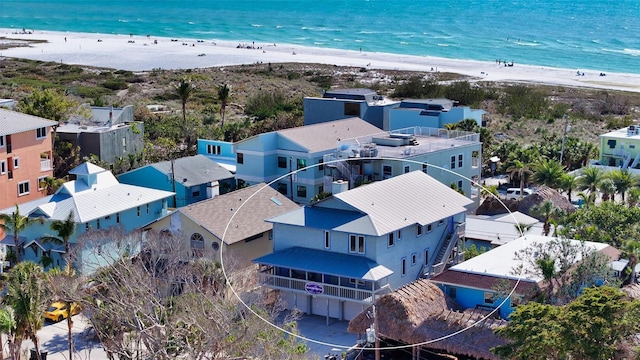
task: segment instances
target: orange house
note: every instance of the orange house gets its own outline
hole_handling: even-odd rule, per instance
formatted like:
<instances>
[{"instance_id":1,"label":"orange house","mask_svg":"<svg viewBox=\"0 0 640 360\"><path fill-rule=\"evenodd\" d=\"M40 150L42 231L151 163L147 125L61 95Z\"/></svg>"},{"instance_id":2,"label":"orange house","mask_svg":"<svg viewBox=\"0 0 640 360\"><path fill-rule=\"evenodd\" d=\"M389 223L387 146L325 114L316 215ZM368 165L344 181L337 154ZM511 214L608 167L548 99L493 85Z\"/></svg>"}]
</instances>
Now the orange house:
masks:
<instances>
[{"instance_id":1,"label":"orange house","mask_svg":"<svg viewBox=\"0 0 640 360\"><path fill-rule=\"evenodd\" d=\"M40 185L41 181L47 177L53 177L51 129L57 122L34 116L4 109L0 109L0 210L40 198L46 195Z\"/></svg>"}]
</instances>

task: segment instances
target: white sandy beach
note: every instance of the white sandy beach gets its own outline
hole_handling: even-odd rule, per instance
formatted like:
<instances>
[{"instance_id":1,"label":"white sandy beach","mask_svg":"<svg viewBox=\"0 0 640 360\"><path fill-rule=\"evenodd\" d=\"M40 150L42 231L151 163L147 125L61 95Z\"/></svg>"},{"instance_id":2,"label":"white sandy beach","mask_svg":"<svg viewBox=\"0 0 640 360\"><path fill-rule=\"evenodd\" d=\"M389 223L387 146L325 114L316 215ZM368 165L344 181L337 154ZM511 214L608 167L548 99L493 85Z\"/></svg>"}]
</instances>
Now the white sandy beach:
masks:
<instances>
[{"instance_id":1,"label":"white sandy beach","mask_svg":"<svg viewBox=\"0 0 640 360\"><path fill-rule=\"evenodd\" d=\"M505 81L528 82L640 92L640 74L608 73L603 77L598 70L568 69L522 65L506 66L492 62L484 62L423 56L408 56L392 54L329 49L283 44L244 42L244 48L238 48L239 43L218 40L151 37L136 35L116 35L43 31L36 30L29 34L16 33L16 29L0 29L0 37L21 40L46 40L47 42L24 47L1 50L0 57L10 57L138 71L157 69L180 69L214 67L255 63L283 63L287 62L308 63L319 63L379 69L450 72L473 76L486 81ZM585 75L578 76L578 71ZM0 40L0 42L15 42Z\"/></svg>"}]
</instances>

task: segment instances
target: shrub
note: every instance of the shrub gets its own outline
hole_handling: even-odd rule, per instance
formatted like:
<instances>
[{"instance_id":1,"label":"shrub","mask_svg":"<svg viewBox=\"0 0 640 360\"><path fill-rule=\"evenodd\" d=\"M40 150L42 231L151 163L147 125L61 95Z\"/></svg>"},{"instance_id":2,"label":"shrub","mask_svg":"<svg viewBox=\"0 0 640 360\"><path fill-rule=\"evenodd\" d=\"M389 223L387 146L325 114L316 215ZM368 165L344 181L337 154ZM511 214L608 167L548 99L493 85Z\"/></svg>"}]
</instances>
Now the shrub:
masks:
<instances>
[{"instance_id":1,"label":"shrub","mask_svg":"<svg viewBox=\"0 0 640 360\"><path fill-rule=\"evenodd\" d=\"M112 79L109 79L105 80L102 84L103 87L112 90L121 90L126 89L128 88L128 84L122 79L116 78Z\"/></svg>"}]
</instances>

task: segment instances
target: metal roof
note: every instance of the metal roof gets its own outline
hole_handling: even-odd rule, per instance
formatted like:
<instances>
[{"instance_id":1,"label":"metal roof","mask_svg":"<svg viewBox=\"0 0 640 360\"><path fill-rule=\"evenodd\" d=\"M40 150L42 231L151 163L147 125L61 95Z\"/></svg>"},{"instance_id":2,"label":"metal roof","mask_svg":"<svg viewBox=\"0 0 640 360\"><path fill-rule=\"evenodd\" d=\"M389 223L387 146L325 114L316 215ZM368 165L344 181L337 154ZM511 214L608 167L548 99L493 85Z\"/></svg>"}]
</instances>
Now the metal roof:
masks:
<instances>
[{"instance_id":1,"label":"metal roof","mask_svg":"<svg viewBox=\"0 0 640 360\"><path fill-rule=\"evenodd\" d=\"M38 215L53 220L65 220L70 211L74 211L74 222L83 223L130 209L138 206L142 206L155 201L173 196L172 192L119 183L112 173L94 165L90 166L81 166L80 172L96 173L96 183L91 185L86 183L84 178L64 183L54 195L22 204L18 206L21 214L29 214ZM5 209L0 212L9 214L15 211L15 206ZM99 168L103 172L97 172Z\"/></svg>"},{"instance_id":2,"label":"metal roof","mask_svg":"<svg viewBox=\"0 0 640 360\"><path fill-rule=\"evenodd\" d=\"M203 155L196 155L194 156L180 158L173 161L173 171L175 180L187 187L213 182L220 180L234 178L233 174L225 168L214 161ZM153 168L164 174L170 174L172 171L171 161L164 161L144 166ZM139 171L137 169L132 172Z\"/></svg>"},{"instance_id":3,"label":"metal roof","mask_svg":"<svg viewBox=\"0 0 640 360\"><path fill-rule=\"evenodd\" d=\"M359 212L309 206L305 207L301 207L295 210L274 217L267 220L269 222L315 228L328 229L335 229L367 215L365 215Z\"/></svg>"},{"instance_id":4,"label":"metal roof","mask_svg":"<svg viewBox=\"0 0 640 360\"><path fill-rule=\"evenodd\" d=\"M0 108L0 136L20 133L44 127L50 127L59 124L55 121L49 120L39 117Z\"/></svg>"},{"instance_id":5,"label":"metal roof","mask_svg":"<svg viewBox=\"0 0 640 360\"><path fill-rule=\"evenodd\" d=\"M381 129L359 118L354 117L346 119L326 122L277 131L277 134L299 145L312 153L323 151L335 150L337 146L337 142L342 139L373 135L381 133Z\"/></svg>"},{"instance_id":6,"label":"metal roof","mask_svg":"<svg viewBox=\"0 0 640 360\"><path fill-rule=\"evenodd\" d=\"M272 229L272 224L263 220L298 208L299 206L289 199L264 183L255 185L179 208L177 211L181 212L215 236L229 244L237 242Z\"/></svg>"},{"instance_id":7,"label":"metal roof","mask_svg":"<svg viewBox=\"0 0 640 360\"><path fill-rule=\"evenodd\" d=\"M373 233L379 236L405 227L414 224L427 225L460 213L466 212L465 206L472 204L471 200L448 187L421 171L414 171L381 181L361 186L351 190L336 194L333 197L345 203L355 209L367 215L370 219ZM358 224L360 228L364 220L360 218ZM331 204L327 200L327 205Z\"/></svg>"},{"instance_id":8,"label":"metal roof","mask_svg":"<svg viewBox=\"0 0 640 360\"><path fill-rule=\"evenodd\" d=\"M288 268L343 277L373 281L378 281L393 274L393 271L363 256L353 255L300 247L292 247L284 250L271 253L253 260L255 263Z\"/></svg>"},{"instance_id":9,"label":"metal roof","mask_svg":"<svg viewBox=\"0 0 640 360\"><path fill-rule=\"evenodd\" d=\"M78 175L85 175L101 173L106 171L106 170L96 165L89 162L85 162L72 169L69 173L69 174Z\"/></svg>"}]
</instances>

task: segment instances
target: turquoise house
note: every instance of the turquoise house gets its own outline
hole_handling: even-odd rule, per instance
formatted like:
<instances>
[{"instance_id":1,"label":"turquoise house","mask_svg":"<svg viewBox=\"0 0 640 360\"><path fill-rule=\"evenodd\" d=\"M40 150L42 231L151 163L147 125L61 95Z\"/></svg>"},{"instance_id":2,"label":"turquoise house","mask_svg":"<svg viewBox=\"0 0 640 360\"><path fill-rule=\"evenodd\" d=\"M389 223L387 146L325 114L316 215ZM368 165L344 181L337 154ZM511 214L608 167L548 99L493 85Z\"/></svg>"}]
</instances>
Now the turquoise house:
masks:
<instances>
[{"instance_id":1,"label":"turquoise house","mask_svg":"<svg viewBox=\"0 0 640 360\"><path fill-rule=\"evenodd\" d=\"M273 225L273 252L253 260L259 265L259 281L262 285L279 291L289 310L295 308L307 313L345 320L350 320L381 296L419 278L430 277L443 271L446 266L459 262L458 241L464 233L465 214L470 200L421 171L415 171L385 180L360 186L354 189L342 192L308 206L268 219Z\"/></svg>"},{"instance_id":2,"label":"turquoise house","mask_svg":"<svg viewBox=\"0 0 640 360\"><path fill-rule=\"evenodd\" d=\"M236 156L233 147L233 143L219 140L197 139L197 152L199 155L203 155L217 163L235 175L236 170Z\"/></svg>"},{"instance_id":3,"label":"turquoise house","mask_svg":"<svg viewBox=\"0 0 640 360\"><path fill-rule=\"evenodd\" d=\"M0 244L7 248L7 259L11 258L11 252L20 251L20 260L29 260L42 263L47 268L65 266L63 258L65 250L63 245L55 245L51 242L43 241L44 237L57 236L50 228L51 223L56 220L65 221L71 211L76 225L75 232L70 240L75 257L74 267L81 273L89 273L99 264L98 260L89 258L95 256L95 249L77 247L78 238L89 232L117 228L126 233L133 231L167 214L168 199L174 196L172 192L119 183L111 172L90 163L84 163L69 172L77 178L63 184L55 194L36 200L18 205L20 215L43 219L43 224L35 223L19 233L19 248L15 248L13 233L6 233ZM0 211L1 213L10 214L15 211L15 206Z\"/></svg>"},{"instance_id":4,"label":"turquoise house","mask_svg":"<svg viewBox=\"0 0 640 360\"><path fill-rule=\"evenodd\" d=\"M197 155L147 165L127 172L118 176L118 180L124 184L143 186L155 189L174 192L175 196L169 199L169 207L181 207L235 190L235 179L233 174L224 167L203 155Z\"/></svg>"},{"instance_id":5,"label":"turquoise house","mask_svg":"<svg viewBox=\"0 0 640 360\"><path fill-rule=\"evenodd\" d=\"M555 240L555 238L538 235L526 235L451 267L445 271L431 279L435 283L442 289L444 293L455 299L464 309L472 309L494 310L505 320L518 304L529 301L539 293L544 281L543 277L530 269L526 269L516 274L515 270L523 263L515 258L515 254L530 246ZM612 260L616 260L620 254L618 250L604 243L585 242L586 246L609 256ZM502 298L496 289L503 287L507 282L512 290L515 286L514 294L509 298ZM578 245L578 240L570 240Z\"/></svg>"}]
</instances>

